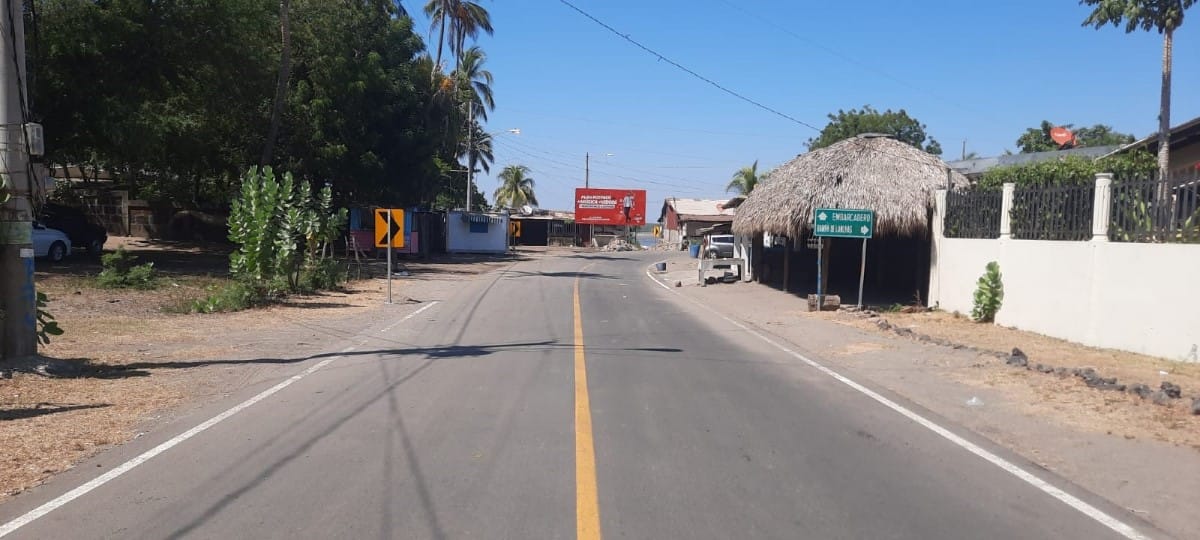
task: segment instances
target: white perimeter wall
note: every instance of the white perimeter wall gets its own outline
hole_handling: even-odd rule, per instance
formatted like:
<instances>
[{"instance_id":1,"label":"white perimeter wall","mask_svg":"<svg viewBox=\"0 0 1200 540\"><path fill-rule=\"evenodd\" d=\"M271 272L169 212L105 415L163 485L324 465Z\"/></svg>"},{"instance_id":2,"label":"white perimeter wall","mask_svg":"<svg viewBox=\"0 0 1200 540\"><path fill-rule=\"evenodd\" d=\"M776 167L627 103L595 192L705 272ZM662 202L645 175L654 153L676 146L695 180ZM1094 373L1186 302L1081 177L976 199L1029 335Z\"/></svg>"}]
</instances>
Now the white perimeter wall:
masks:
<instances>
[{"instance_id":1,"label":"white perimeter wall","mask_svg":"<svg viewBox=\"0 0 1200 540\"><path fill-rule=\"evenodd\" d=\"M935 238L929 301L944 310L970 314L977 280L983 275L988 261L999 262L1005 295L996 323L1098 347L1119 349L1182 361L1197 362L1200 343L1200 245L1115 243L1098 241L1066 242L1001 239L991 240Z\"/></svg>"},{"instance_id":2,"label":"white perimeter wall","mask_svg":"<svg viewBox=\"0 0 1200 540\"><path fill-rule=\"evenodd\" d=\"M507 251L507 235L509 219L507 215L493 216L499 219L488 224L488 233L471 233L469 223L463 221L461 212L454 211L447 214L447 251L453 253L503 253Z\"/></svg>"}]
</instances>

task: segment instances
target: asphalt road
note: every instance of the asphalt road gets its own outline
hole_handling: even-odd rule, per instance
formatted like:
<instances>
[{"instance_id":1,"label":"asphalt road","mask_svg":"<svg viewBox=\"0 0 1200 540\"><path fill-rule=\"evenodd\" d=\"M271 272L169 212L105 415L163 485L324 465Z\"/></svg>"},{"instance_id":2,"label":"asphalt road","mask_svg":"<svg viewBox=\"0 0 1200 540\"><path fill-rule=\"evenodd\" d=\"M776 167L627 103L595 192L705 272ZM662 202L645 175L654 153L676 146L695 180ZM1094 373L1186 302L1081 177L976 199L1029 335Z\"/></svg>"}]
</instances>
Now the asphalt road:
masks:
<instances>
[{"instance_id":1,"label":"asphalt road","mask_svg":"<svg viewBox=\"0 0 1200 540\"><path fill-rule=\"evenodd\" d=\"M271 386L249 388L187 426L161 430L107 453L0 507L0 523L10 523L38 507L49 511L11 532L10 538L512 538L914 538L1120 538L1112 529L936 433L657 285L643 273L654 254L583 254L536 258L474 281L436 305L398 306L352 341L332 345L329 354L290 366L288 385L180 442L176 436ZM945 426L1141 532L1160 537L1133 516L951 426ZM170 447L62 505L41 506L165 441Z\"/></svg>"}]
</instances>

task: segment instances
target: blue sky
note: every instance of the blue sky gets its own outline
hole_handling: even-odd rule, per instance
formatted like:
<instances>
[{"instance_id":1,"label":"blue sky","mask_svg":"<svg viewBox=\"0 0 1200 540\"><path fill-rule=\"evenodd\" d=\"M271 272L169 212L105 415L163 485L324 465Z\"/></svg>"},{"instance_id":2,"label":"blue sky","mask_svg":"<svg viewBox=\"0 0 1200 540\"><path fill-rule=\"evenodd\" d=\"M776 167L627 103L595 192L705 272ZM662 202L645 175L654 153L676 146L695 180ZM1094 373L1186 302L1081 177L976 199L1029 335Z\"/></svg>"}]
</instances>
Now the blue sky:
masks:
<instances>
[{"instance_id":1,"label":"blue sky","mask_svg":"<svg viewBox=\"0 0 1200 540\"><path fill-rule=\"evenodd\" d=\"M1080 27L1089 10L1074 1L1021 0L994 2L868 0L857 2L738 0L571 0L577 7L659 53L743 95L820 129L829 113L869 104L878 109L904 109L927 125L927 132L943 145L945 160L958 159L965 139L967 150L986 156L1013 150L1020 132L1045 120L1078 125L1106 124L1141 137L1157 129L1162 37L1156 33ZM496 35L479 39L495 79L496 110L489 114L488 131L495 131L495 167L476 181L490 199L498 170L511 163L530 166L543 208L571 209L574 188L583 184L585 153L591 152L591 186L647 189L652 220L665 197L721 198L732 173L757 159L762 173L806 151L805 142L818 132L734 98L639 49L556 0L479 0L491 12ZM1175 38L1172 125L1200 115L1200 74L1200 8L1193 8ZM406 0L420 30L429 27L416 0ZM519 127L520 136L504 132Z\"/></svg>"}]
</instances>

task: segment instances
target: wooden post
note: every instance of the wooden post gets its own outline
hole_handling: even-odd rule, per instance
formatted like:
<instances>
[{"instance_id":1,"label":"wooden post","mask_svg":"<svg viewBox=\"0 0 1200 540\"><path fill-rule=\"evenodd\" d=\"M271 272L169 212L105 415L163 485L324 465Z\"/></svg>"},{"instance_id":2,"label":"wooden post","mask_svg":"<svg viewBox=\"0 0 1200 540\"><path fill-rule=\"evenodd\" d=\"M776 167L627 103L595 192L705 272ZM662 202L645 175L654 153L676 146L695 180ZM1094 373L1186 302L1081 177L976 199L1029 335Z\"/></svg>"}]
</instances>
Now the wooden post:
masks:
<instances>
[{"instance_id":1,"label":"wooden post","mask_svg":"<svg viewBox=\"0 0 1200 540\"><path fill-rule=\"evenodd\" d=\"M820 281L820 291L822 295L828 294L829 271L832 243L833 239L829 237L822 238L821 256Z\"/></svg>"},{"instance_id":2,"label":"wooden post","mask_svg":"<svg viewBox=\"0 0 1200 540\"><path fill-rule=\"evenodd\" d=\"M790 274L790 264L792 239L786 236L784 246L783 283L783 288L784 292L789 292Z\"/></svg>"}]
</instances>

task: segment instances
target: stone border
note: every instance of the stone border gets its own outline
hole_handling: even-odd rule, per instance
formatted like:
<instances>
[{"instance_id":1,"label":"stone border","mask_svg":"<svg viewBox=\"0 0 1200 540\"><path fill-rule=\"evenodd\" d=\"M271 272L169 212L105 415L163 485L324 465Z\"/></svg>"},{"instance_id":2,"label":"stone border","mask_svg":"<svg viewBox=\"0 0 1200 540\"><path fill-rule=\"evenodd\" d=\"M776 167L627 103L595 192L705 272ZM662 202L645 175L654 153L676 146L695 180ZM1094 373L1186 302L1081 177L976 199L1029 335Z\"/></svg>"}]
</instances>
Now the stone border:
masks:
<instances>
[{"instance_id":1,"label":"stone border","mask_svg":"<svg viewBox=\"0 0 1200 540\"><path fill-rule=\"evenodd\" d=\"M1010 353L988 350L922 334L892 324L871 309L855 313L858 317L868 319L877 319L875 323L880 330L926 344L947 347L957 350L965 350L1006 361L1006 365L1046 374L1053 374L1061 378L1076 377L1082 380L1087 386L1098 390L1123 392L1131 394L1160 406L1172 406L1176 401L1184 398L1181 387L1168 381L1161 382L1159 389L1155 390L1143 383L1127 384L1119 383L1115 377L1104 377L1093 368L1073 368L1057 367L1041 363L1031 364L1027 355L1015 346ZM1200 396L1191 396L1190 414L1200 415Z\"/></svg>"}]
</instances>

